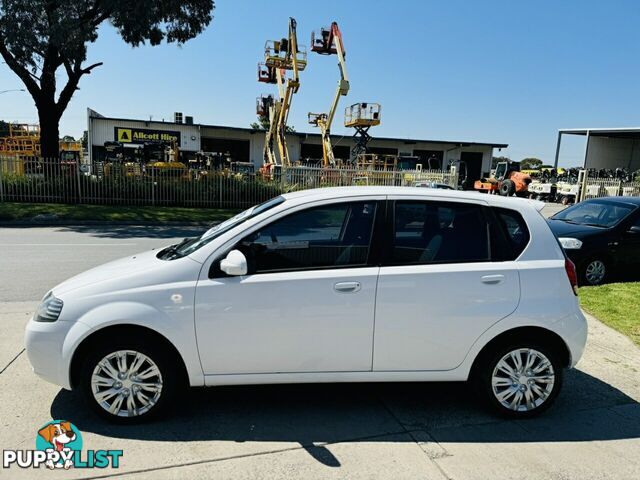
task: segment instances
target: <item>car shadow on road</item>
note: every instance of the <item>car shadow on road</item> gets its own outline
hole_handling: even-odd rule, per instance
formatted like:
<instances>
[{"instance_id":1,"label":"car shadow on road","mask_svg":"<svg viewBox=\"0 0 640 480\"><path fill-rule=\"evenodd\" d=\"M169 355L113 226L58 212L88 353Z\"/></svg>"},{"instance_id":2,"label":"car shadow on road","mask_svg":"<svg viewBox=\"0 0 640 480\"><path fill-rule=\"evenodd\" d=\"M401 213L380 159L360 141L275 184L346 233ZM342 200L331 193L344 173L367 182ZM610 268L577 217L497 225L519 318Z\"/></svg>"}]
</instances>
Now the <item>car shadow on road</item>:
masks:
<instances>
[{"instance_id":1,"label":"car shadow on road","mask_svg":"<svg viewBox=\"0 0 640 480\"><path fill-rule=\"evenodd\" d=\"M440 443L491 442L525 443L530 442L573 442L639 438L640 434L640 404L621 391L579 370L567 371L563 390L555 405L540 417L528 420L512 421L495 417L480 405L470 387L463 383L327 384L219 387L204 389L193 389L179 402L175 411L167 418L131 426L112 425L90 412L78 394L61 389L51 405L51 418L72 420L81 430L115 438L176 442L209 441L258 442L297 442L318 461L328 466L339 466L340 462L321 444L329 443L389 441L390 436L407 441L421 439Z\"/></svg>"},{"instance_id":2,"label":"car shadow on road","mask_svg":"<svg viewBox=\"0 0 640 480\"><path fill-rule=\"evenodd\" d=\"M109 224L107 225L84 225L59 227L56 231L65 232L73 232L85 234L98 238L128 239L143 238L154 238L158 239L169 238L180 238L200 236L210 227L205 226L155 225L125 225Z\"/></svg>"}]
</instances>

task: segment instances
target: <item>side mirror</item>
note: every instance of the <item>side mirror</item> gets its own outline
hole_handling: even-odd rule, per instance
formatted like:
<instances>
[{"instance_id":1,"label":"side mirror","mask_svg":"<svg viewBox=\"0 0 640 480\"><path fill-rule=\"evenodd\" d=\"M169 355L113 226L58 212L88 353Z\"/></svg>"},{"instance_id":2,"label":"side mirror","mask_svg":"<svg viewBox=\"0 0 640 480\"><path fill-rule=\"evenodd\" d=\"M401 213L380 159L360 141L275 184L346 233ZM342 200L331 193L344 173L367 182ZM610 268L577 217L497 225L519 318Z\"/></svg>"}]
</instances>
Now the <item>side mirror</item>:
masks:
<instances>
[{"instance_id":1,"label":"side mirror","mask_svg":"<svg viewBox=\"0 0 640 480\"><path fill-rule=\"evenodd\" d=\"M228 254L220 263L220 270L228 275L235 276L242 276L247 274L248 270L247 262L246 258L243 253L238 250L231 250Z\"/></svg>"},{"instance_id":2,"label":"side mirror","mask_svg":"<svg viewBox=\"0 0 640 480\"><path fill-rule=\"evenodd\" d=\"M638 226L634 225L629 228L628 233L635 234L640 234L640 226Z\"/></svg>"}]
</instances>

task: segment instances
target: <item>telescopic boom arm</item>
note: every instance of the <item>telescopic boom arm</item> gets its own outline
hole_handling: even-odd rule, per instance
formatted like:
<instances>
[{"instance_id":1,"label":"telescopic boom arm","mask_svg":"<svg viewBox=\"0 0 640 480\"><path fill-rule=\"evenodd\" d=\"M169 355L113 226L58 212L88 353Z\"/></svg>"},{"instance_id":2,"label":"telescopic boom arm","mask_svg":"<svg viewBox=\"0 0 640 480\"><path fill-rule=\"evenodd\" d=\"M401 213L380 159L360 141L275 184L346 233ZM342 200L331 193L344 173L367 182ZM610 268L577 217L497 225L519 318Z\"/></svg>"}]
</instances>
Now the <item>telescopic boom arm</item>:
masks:
<instances>
[{"instance_id":1,"label":"telescopic boom arm","mask_svg":"<svg viewBox=\"0 0 640 480\"><path fill-rule=\"evenodd\" d=\"M327 55L336 54L338 57L338 65L340 73L340 79L329 112L317 114L313 113L309 113L309 123L319 127L321 132L323 151L323 166L335 165L335 159L331 142L330 131L339 102L341 96L345 96L349 93L350 86L346 69L345 50L342 36L337 23L333 22L328 30L322 29L317 39L315 33L312 37L312 50L318 53Z\"/></svg>"}]
</instances>

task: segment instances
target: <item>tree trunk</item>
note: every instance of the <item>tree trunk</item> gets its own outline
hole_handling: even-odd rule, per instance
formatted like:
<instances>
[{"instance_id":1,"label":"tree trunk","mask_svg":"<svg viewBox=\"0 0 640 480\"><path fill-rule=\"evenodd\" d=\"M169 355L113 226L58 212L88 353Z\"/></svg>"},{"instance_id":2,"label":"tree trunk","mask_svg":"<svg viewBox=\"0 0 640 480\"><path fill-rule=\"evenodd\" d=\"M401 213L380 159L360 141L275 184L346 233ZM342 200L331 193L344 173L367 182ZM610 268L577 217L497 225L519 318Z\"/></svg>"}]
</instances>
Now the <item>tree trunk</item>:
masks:
<instances>
[{"instance_id":1,"label":"tree trunk","mask_svg":"<svg viewBox=\"0 0 640 480\"><path fill-rule=\"evenodd\" d=\"M54 102L42 102L37 104L40 127L40 132L41 154L45 159L52 160L59 158L59 123L60 117L57 112L57 108Z\"/></svg>"}]
</instances>

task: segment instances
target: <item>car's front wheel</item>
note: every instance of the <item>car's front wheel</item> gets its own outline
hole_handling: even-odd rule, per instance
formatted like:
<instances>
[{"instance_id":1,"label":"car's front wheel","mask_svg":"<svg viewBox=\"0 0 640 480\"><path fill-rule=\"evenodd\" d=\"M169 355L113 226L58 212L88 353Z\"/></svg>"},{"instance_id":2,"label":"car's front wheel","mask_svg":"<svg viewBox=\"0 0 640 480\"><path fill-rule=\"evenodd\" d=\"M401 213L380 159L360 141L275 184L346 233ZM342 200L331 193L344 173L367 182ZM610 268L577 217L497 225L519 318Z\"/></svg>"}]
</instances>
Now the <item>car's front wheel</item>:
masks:
<instances>
[{"instance_id":1,"label":"car's front wheel","mask_svg":"<svg viewBox=\"0 0 640 480\"><path fill-rule=\"evenodd\" d=\"M501 415L514 418L524 418L534 416L549 408L559 393L562 384L563 372L562 364L558 355L551 349L543 345L538 345L524 342L519 344L498 349L481 368L479 372L478 385L492 409Z\"/></svg>"},{"instance_id":2,"label":"car's front wheel","mask_svg":"<svg viewBox=\"0 0 640 480\"><path fill-rule=\"evenodd\" d=\"M141 340L103 341L90 352L83 365L81 381L81 388L88 402L97 413L111 421L122 423L133 423L152 418L163 412L168 404L173 400L179 385L176 364L160 347Z\"/></svg>"}]
</instances>

